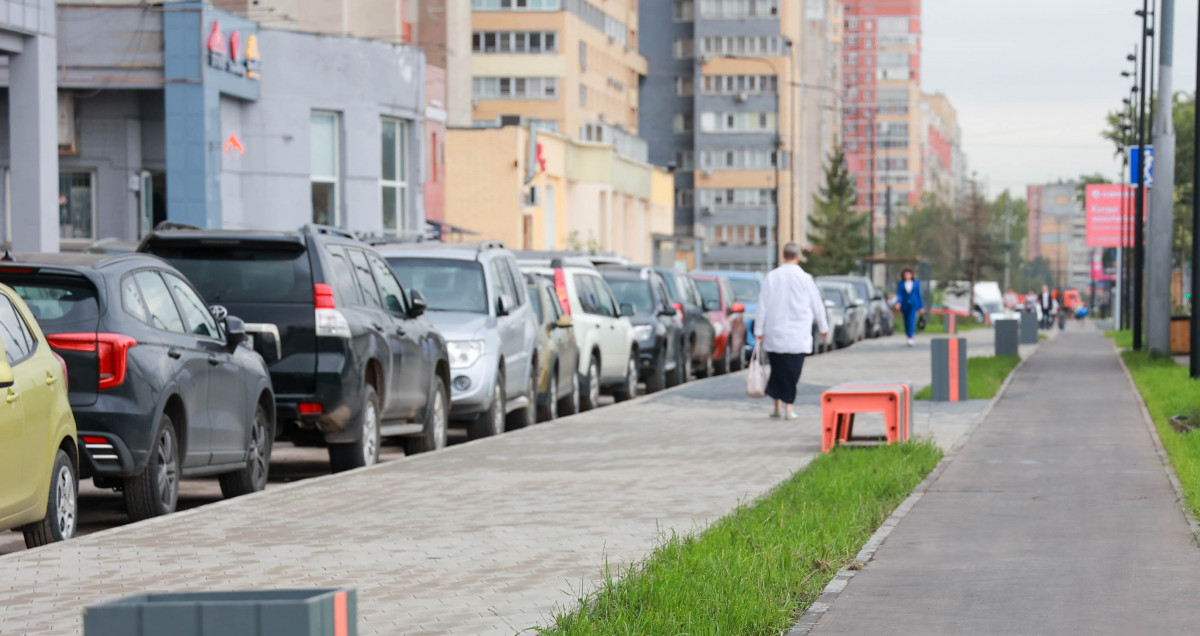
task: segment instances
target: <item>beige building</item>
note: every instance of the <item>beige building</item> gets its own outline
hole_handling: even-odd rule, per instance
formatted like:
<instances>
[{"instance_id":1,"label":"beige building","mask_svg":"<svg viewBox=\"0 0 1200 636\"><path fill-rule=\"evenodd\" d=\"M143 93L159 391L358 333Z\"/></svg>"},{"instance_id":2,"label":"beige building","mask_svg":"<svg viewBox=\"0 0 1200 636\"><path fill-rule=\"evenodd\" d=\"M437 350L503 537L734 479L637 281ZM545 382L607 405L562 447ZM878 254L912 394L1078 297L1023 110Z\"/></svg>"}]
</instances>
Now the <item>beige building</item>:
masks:
<instances>
[{"instance_id":1,"label":"beige building","mask_svg":"<svg viewBox=\"0 0 1200 636\"><path fill-rule=\"evenodd\" d=\"M962 148L962 133L958 123L957 111L943 93L921 95L921 114L920 138L923 160L923 186L925 194L933 194L946 204L951 205L957 201L962 183L966 176L965 155Z\"/></svg>"},{"instance_id":2,"label":"beige building","mask_svg":"<svg viewBox=\"0 0 1200 636\"><path fill-rule=\"evenodd\" d=\"M447 179L446 222L471 233L456 236L465 240L496 239L515 249L552 250L580 250L621 255L642 264L654 261L653 235L672 235L674 177L670 172L619 154L612 145L575 140L565 135L519 125L497 128L451 129L447 137L447 151L455 160Z\"/></svg>"}]
</instances>

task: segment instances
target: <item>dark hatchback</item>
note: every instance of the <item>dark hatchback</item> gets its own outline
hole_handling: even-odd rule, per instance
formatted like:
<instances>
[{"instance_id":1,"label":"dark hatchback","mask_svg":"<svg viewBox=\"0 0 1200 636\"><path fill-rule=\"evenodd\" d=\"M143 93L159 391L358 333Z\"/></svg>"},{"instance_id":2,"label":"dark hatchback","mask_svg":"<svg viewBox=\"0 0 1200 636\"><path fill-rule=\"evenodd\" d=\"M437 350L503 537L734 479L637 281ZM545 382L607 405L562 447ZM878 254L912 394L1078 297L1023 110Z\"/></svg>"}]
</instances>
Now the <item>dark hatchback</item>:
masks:
<instances>
[{"instance_id":1,"label":"dark hatchback","mask_svg":"<svg viewBox=\"0 0 1200 636\"><path fill-rule=\"evenodd\" d=\"M186 274L210 302L219 303L245 319L255 348L267 361L276 392L278 437L302 445L328 445L332 470L336 472L377 463L381 436L403 436L408 453L435 450L445 446L449 411L449 369L445 341L423 314L426 306L421 294L405 290L383 258L372 247L337 229L312 225L295 232L171 229L157 230L145 239L139 249L165 258Z\"/></svg>"},{"instance_id":2,"label":"dark hatchback","mask_svg":"<svg viewBox=\"0 0 1200 636\"><path fill-rule=\"evenodd\" d=\"M242 321L230 315L219 322L181 272L161 259L149 255L27 254L0 265L0 280L14 288L26 301L54 349L67 363L69 400L80 432L81 478L94 477L97 486L121 489L130 518L145 519L174 511L181 477L220 475L221 492L229 498L265 488L274 428L273 391L263 358L241 344L245 336Z\"/></svg>"},{"instance_id":3,"label":"dark hatchback","mask_svg":"<svg viewBox=\"0 0 1200 636\"><path fill-rule=\"evenodd\" d=\"M679 314L683 326L684 350L683 360L686 366L680 376L682 382L690 381L693 369L699 369L704 376L712 374L712 360L715 329L704 307L704 302L694 281L688 274L671 268L658 267L654 270L662 277L670 300Z\"/></svg>"},{"instance_id":4,"label":"dark hatchback","mask_svg":"<svg viewBox=\"0 0 1200 636\"><path fill-rule=\"evenodd\" d=\"M685 344L683 324L679 312L673 305L662 276L649 267L604 266L599 269L617 301L630 318L639 353L639 377L646 385L646 392L652 393L684 382L683 375L688 370L687 357L690 353Z\"/></svg>"}]
</instances>

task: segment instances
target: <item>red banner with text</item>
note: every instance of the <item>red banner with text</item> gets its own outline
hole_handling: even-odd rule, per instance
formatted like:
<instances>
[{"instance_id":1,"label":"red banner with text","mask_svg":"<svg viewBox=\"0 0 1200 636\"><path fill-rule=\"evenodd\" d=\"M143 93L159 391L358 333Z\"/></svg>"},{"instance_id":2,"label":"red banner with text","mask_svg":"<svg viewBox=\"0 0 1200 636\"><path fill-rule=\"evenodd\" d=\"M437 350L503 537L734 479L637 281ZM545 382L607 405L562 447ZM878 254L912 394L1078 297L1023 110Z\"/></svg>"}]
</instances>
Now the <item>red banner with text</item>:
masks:
<instances>
[{"instance_id":1,"label":"red banner with text","mask_svg":"<svg viewBox=\"0 0 1200 636\"><path fill-rule=\"evenodd\" d=\"M1120 247L1122 242L1122 227L1131 220L1134 214L1134 189L1126 185L1101 184L1086 186L1086 242L1089 247Z\"/></svg>"}]
</instances>

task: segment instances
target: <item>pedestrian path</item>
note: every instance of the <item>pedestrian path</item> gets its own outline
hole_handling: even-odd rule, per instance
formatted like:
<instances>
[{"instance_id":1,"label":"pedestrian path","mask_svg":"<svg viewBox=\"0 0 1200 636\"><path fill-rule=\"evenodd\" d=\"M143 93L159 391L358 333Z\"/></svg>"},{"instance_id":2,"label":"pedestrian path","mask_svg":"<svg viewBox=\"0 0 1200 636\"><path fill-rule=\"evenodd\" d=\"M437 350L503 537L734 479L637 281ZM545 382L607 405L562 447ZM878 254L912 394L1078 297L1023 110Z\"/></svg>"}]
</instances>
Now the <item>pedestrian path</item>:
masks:
<instances>
[{"instance_id":1,"label":"pedestrian path","mask_svg":"<svg viewBox=\"0 0 1200 636\"><path fill-rule=\"evenodd\" d=\"M924 385L929 377L928 341L911 350L898 338L886 338L807 361L798 422L769 421L767 402L746 399L742 374L696 382L673 391L492 438L359 471L310 480L261 493L0 558L0 634L77 634L86 605L149 591L220 590L291 587L347 586L358 588L359 634L511 634L549 621L556 606L569 605L601 578L606 562L615 568L645 557L665 532L691 532L772 488L808 462L820 448L818 396L823 388L842 381L884 378ZM914 432L951 445L984 409L986 401L914 407ZM978 355L988 354L991 333L980 331L968 336Z\"/></svg>"},{"instance_id":2,"label":"pedestrian path","mask_svg":"<svg viewBox=\"0 0 1200 636\"><path fill-rule=\"evenodd\" d=\"M1008 391L937 480L889 536L864 570L856 574L811 634L1179 634L1200 632L1200 553L1143 419L1140 407L1110 343L1094 331L1069 330L1048 343L1018 371Z\"/></svg>"}]
</instances>

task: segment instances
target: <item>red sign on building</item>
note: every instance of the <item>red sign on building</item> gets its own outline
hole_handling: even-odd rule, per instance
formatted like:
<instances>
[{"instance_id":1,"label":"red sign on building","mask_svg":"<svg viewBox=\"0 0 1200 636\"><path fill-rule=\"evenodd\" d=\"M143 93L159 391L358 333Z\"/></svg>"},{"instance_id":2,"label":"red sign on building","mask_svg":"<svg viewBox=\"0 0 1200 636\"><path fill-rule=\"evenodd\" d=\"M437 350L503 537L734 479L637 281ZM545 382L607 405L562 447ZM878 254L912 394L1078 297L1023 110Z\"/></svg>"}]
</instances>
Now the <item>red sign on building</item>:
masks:
<instances>
[{"instance_id":1,"label":"red sign on building","mask_svg":"<svg viewBox=\"0 0 1200 636\"><path fill-rule=\"evenodd\" d=\"M1122 242L1122 227L1133 218L1133 189L1125 185L1100 184L1086 186L1086 242L1089 247L1120 247Z\"/></svg>"}]
</instances>

